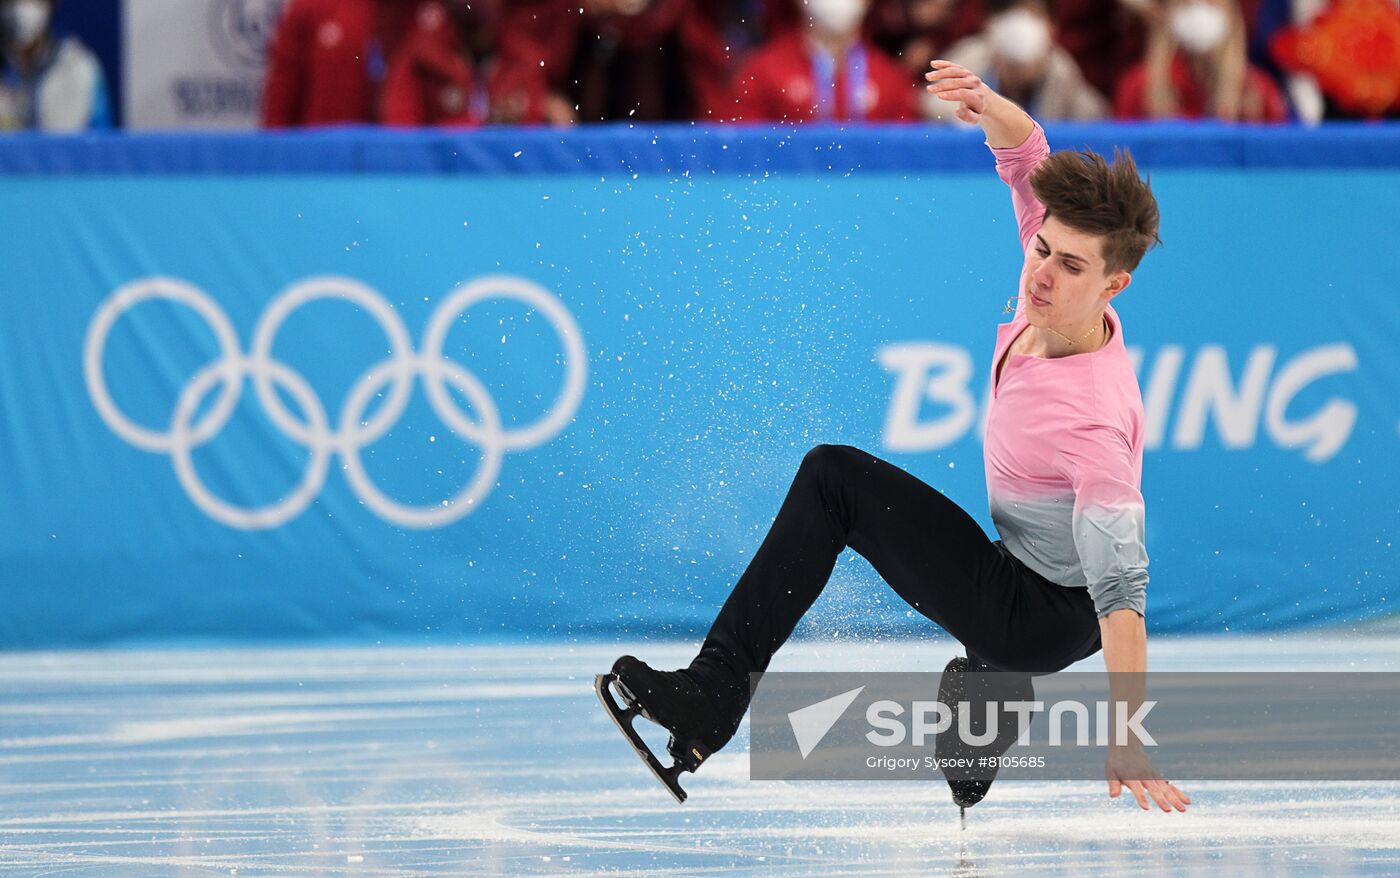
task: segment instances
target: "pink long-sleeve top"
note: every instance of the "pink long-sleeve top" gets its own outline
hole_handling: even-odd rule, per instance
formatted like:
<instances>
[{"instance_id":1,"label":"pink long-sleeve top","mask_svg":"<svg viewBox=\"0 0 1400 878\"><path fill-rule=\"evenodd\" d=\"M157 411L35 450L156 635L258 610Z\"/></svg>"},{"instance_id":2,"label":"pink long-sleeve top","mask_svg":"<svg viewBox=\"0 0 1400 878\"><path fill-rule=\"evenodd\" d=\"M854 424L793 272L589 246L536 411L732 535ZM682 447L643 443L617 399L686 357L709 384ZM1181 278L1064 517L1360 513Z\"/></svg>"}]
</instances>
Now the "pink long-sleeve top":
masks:
<instances>
[{"instance_id":1,"label":"pink long-sleeve top","mask_svg":"<svg viewBox=\"0 0 1400 878\"><path fill-rule=\"evenodd\" d=\"M1029 326L1022 304L1011 321L999 326L992 367L993 390L986 428L984 459L991 516L1005 547L1036 572L1061 586L1087 588L1099 617L1125 607L1144 613L1148 558L1144 543L1144 503L1140 491L1145 419L1139 386L1124 344L1120 318L1110 306L1105 310L1111 336L1100 350L1053 359L1007 353L1016 337ZM1038 124L1019 147L993 150L1000 178L1010 186L1023 251L1029 248L1043 221L1046 208L1031 191L1030 174L1050 153L1044 132ZM1026 289L1028 281L1024 264L1018 290Z\"/></svg>"}]
</instances>

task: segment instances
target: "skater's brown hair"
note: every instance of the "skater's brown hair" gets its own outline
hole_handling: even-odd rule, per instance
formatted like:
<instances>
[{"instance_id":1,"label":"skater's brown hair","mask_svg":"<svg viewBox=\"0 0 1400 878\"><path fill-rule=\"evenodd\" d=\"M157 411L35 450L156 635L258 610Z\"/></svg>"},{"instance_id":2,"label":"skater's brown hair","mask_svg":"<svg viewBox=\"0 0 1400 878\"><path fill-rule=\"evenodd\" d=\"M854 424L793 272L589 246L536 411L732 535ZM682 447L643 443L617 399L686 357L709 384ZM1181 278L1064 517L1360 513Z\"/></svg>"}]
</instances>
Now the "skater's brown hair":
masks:
<instances>
[{"instance_id":1,"label":"skater's brown hair","mask_svg":"<svg viewBox=\"0 0 1400 878\"><path fill-rule=\"evenodd\" d=\"M1148 180L1141 179L1131 153L1116 148L1112 164L1093 151L1055 151L1032 172L1030 182L1035 195L1046 207L1045 220L1054 217L1076 231L1102 236L1102 251L1106 274L1135 270L1146 252L1154 243L1158 243L1159 209Z\"/></svg>"}]
</instances>

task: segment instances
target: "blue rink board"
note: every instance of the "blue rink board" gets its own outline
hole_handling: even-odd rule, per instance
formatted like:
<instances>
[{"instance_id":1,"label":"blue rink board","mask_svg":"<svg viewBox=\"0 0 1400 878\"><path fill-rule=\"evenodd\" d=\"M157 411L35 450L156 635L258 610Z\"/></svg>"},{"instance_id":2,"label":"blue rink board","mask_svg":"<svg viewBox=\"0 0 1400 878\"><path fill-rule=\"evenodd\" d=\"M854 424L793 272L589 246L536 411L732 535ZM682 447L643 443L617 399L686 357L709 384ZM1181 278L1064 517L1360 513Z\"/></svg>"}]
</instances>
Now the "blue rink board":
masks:
<instances>
[{"instance_id":1,"label":"blue rink board","mask_svg":"<svg viewBox=\"0 0 1400 878\"><path fill-rule=\"evenodd\" d=\"M0 140L0 174L312 174L517 174L619 172L707 173L895 171L940 172L982 169L988 161L980 132L919 124L773 126L615 123L562 129L494 127L470 131L345 128L267 132L196 133L91 133L67 136L15 134ZM1050 137L1062 148L1091 148L1107 154L1116 146L1129 148L1144 166L1152 168L1351 168L1367 170L1400 168L1400 123L1330 123L1316 128L1242 125L1199 121L1159 123L1055 123L1048 126Z\"/></svg>"},{"instance_id":2,"label":"blue rink board","mask_svg":"<svg viewBox=\"0 0 1400 878\"><path fill-rule=\"evenodd\" d=\"M907 468L970 510L989 530L977 427L995 328L1020 266L1010 206L984 147L960 134L966 170L674 173L659 165L635 172L539 173L305 172L325 158L302 140L168 137L167 173L18 173L0 178L0 211L12 221L0 241L0 490L0 647L185 639L424 638L611 633L689 636L702 632L763 536L805 452L819 442L855 444ZM1164 248L1150 254L1118 303L1149 408L1144 484L1151 569L1148 623L1157 632L1273 631L1393 613L1400 429L1400 314L1392 260L1400 169L1261 168L1228 160L1218 169L1146 165L1162 204ZM420 352L432 317L445 318L456 428L419 375L383 434L356 445L365 476L356 482L343 449L321 448L324 472L285 520L249 528L219 508L266 506L294 489L316 458L295 428L317 404L343 439L345 402L390 348L370 314L344 302L316 301L289 311L271 347L284 420L273 421L252 383L192 382L220 351L211 325L184 305L145 301L111 322L99 368L113 406L149 436L168 437L183 393L191 423L222 424L192 444L184 474L167 447L144 447L100 408L84 364L99 317L121 291L179 282L225 317L238 362L279 297L315 278L361 287L403 321L409 346ZM928 632L857 556L847 553L837 566L821 624L849 632ZM302 171L273 176L187 161L190 150L292 150ZM457 142L444 136L337 132L363 154ZM464 440L484 395L516 439L510 448ZM585 351L571 361L542 311L517 296L534 289ZM453 320L445 301L457 284L482 280L488 298ZM0 165L14 170L23 143L38 157L48 145L0 141ZM383 511L395 503L439 520L411 528ZM208 419L223 386L242 388L227 416ZM385 405L391 381L365 396L364 421ZM847 133L867 158L885 132ZM583 382L572 404L555 405L574 373ZM479 142L492 151L519 133L493 131ZM522 432L556 409L564 419L529 436ZM620 130L595 135L644 152ZM480 479L474 503L450 499ZM159 137L129 141L153 156ZM753 130L729 138L779 138Z\"/></svg>"}]
</instances>

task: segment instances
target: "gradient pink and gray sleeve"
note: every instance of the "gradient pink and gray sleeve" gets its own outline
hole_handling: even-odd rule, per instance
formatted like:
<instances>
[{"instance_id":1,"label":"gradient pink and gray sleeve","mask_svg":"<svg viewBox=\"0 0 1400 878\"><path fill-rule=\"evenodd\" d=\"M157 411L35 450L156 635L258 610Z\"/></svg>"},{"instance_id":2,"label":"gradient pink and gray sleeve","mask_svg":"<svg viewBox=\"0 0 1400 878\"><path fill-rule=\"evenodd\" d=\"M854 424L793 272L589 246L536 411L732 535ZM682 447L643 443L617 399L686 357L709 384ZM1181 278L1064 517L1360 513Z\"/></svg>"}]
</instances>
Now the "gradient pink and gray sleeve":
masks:
<instances>
[{"instance_id":1,"label":"gradient pink and gray sleeve","mask_svg":"<svg viewBox=\"0 0 1400 878\"><path fill-rule=\"evenodd\" d=\"M1145 505L1139 489L1140 458L1129 438L1111 426L1096 425L1069 430L1063 441L1058 458L1062 475L1073 485L1074 505L1072 516L1073 540L1098 617L1127 607L1144 616L1148 558L1145 547Z\"/></svg>"},{"instance_id":2,"label":"gradient pink and gray sleeve","mask_svg":"<svg viewBox=\"0 0 1400 878\"><path fill-rule=\"evenodd\" d=\"M1043 222L1045 207L1035 196L1030 183L1030 174L1051 153L1043 128L1032 119L1033 128L1026 140L1016 147L999 149L989 147L995 157L998 176L1010 187L1019 236L1023 252L1029 248L1031 241Z\"/></svg>"}]
</instances>

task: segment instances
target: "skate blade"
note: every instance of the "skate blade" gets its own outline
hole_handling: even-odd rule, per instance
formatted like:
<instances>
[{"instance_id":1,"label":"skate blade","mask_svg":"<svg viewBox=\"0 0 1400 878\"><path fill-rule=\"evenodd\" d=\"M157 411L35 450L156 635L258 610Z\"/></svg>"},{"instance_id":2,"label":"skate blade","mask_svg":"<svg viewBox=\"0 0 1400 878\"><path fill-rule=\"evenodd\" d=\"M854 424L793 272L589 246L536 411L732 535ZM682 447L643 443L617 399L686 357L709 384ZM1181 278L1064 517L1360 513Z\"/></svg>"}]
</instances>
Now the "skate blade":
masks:
<instances>
[{"instance_id":1,"label":"skate blade","mask_svg":"<svg viewBox=\"0 0 1400 878\"><path fill-rule=\"evenodd\" d=\"M679 775L686 770L678 763L664 767L633 727L633 719L643 712L630 704L625 708L618 706L609 685L617 679L611 674L595 675L595 692L613 722L631 744L640 759L679 803L683 803L688 795L678 782Z\"/></svg>"}]
</instances>

